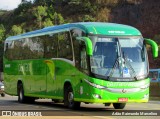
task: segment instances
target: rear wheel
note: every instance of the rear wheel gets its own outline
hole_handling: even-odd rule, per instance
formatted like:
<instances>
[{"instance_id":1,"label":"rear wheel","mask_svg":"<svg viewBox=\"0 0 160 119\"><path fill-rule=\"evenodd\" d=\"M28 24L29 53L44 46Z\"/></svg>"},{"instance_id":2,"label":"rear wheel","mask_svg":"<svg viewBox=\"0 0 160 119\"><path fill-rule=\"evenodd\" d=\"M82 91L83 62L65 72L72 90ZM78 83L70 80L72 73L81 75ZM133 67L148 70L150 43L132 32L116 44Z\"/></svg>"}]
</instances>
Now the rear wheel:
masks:
<instances>
[{"instance_id":1,"label":"rear wheel","mask_svg":"<svg viewBox=\"0 0 160 119\"><path fill-rule=\"evenodd\" d=\"M23 103L27 100L26 99L24 95L24 91L23 86L24 85L20 84L18 86L18 102Z\"/></svg>"},{"instance_id":2,"label":"rear wheel","mask_svg":"<svg viewBox=\"0 0 160 119\"><path fill-rule=\"evenodd\" d=\"M126 103L113 103L113 107L116 109L123 109L125 107Z\"/></svg>"},{"instance_id":3,"label":"rear wheel","mask_svg":"<svg viewBox=\"0 0 160 119\"><path fill-rule=\"evenodd\" d=\"M18 87L18 102L23 103L33 103L35 100L35 98L31 97L24 96L24 89L22 84L19 84Z\"/></svg>"},{"instance_id":4,"label":"rear wheel","mask_svg":"<svg viewBox=\"0 0 160 119\"><path fill-rule=\"evenodd\" d=\"M4 97L5 97L5 93L2 93L1 96Z\"/></svg>"},{"instance_id":5,"label":"rear wheel","mask_svg":"<svg viewBox=\"0 0 160 119\"><path fill-rule=\"evenodd\" d=\"M71 86L67 87L67 89L65 90L64 99L64 105L72 109L76 109L80 108L80 102L78 102L74 101L74 97L73 90Z\"/></svg>"}]
</instances>

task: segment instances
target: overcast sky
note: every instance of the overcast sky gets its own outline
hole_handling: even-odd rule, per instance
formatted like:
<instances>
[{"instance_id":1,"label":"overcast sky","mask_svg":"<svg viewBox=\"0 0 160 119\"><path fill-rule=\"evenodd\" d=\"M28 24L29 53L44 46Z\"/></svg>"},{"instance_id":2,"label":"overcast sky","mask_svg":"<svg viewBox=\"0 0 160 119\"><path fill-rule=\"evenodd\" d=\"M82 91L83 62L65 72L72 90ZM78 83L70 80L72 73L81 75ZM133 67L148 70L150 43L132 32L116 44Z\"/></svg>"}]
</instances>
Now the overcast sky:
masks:
<instances>
[{"instance_id":1,"label":"overcast sky","mask_svg":"<svg viewBox=\"0 0 160 119\"><path fill-rule=\"evenodd\" d=\"M11 10L17 8L18 6L21 2L21 0L0 0L0 9L5 10ZM32 0L27 0L30 1Z\"/></svg>"}]
</instances>

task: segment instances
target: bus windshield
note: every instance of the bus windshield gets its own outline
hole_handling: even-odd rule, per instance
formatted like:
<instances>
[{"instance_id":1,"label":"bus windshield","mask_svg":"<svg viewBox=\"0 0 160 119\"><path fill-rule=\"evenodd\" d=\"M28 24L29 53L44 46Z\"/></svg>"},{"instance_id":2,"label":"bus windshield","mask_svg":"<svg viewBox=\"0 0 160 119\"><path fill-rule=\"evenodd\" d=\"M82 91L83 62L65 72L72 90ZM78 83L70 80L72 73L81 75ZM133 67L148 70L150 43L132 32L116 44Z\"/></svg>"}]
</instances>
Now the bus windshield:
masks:
<instances>
[{"instance_id":1,"label":"bus windshield","mask_svg":"<svg viewBox=\"0 0 160 119\"><path fill-rule=\"evenodd\" d=\"M93 46L93 54L90 58L90 59L91 72L98 78L98 76L103 77L106 79L112 80L115 81L130 81L142 79L147 76L148 72L147 58L146 51L145 47L143 43L143 39L140 37L127 37L121 38L110 37L94 36L90 36Z\"/></svg>"}]
</instances>

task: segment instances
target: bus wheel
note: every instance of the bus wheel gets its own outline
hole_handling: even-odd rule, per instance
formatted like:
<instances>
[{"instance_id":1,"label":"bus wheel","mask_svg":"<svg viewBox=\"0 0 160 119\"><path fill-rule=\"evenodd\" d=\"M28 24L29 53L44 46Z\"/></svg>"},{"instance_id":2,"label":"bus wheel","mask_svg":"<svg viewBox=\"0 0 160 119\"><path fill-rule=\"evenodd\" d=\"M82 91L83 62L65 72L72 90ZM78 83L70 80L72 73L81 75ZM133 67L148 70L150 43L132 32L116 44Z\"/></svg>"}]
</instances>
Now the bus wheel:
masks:
<instances>
[{"instance_id":1,"label":"bus wheel","mask_svg":"<svg viewBox=\"0 0 160 119\"><path fill-rule=\"evenodd\" d=\"M18 102L23 103L25 102L25 99L23 86L24 85L20 84L18 86Z\"/></svg>"},{"instance_id":2,"label":"bus wheel","mask_svg":"<svg viewBox=\"0 0 160 119\"><path fill-rule=\"evenodd\" d=\"M125 107L126 103L113 103L113 107L116 109L123 109Z\"/></svg>"},{"instance_id":3,"label":"bus wheel","mask_svg":"<svg viewBox=\"0 0 160 119\"><path fill-rule=\"evenodd\" d=\"M73 90L71 86L69 86L65 91L65 96L64 94L65 98L64 96L64 102L65 106L66 106L72 109L76 109L80 108L80 102L78 102L74 101L74 97Z\"/></svg>"},{"instance_id":4,"label":"bus wheel","mask_svg":"<svg viewBox=\"0 0 160 119\"><path fill-rule=\"evenodd\" d=\"M1 96L4 97L5 97L5 93L2 93Z\"/></svg>"}]
</instances>

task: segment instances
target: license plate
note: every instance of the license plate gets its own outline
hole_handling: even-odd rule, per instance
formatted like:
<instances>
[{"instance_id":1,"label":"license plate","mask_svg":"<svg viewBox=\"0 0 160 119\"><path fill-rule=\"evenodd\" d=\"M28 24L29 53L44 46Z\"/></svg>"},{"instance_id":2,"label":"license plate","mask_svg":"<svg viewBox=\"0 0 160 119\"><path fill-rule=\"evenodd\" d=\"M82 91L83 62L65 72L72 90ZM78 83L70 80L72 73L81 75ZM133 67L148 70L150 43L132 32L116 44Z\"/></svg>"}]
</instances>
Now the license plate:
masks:
<instances>
[{"instance_id":1,"label":"license plate","mask_svg":"<svg viewBox=\"0 0 160 119\"><path fill-rule=\"evenodd\" d=\"M118 98L118 101L121 102L127 102L128 100L128 98Z\"/></svg>"}]
</instances>

